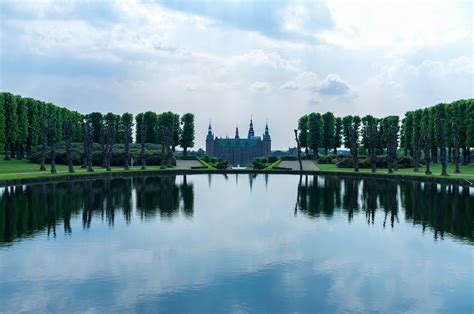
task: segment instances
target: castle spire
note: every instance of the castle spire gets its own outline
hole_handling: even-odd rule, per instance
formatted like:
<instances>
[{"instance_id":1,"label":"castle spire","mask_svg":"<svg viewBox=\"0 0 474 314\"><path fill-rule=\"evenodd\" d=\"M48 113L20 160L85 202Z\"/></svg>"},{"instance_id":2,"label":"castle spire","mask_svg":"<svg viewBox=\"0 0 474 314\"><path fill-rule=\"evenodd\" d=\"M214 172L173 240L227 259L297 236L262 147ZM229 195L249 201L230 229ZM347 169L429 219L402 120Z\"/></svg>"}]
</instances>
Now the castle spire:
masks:
<instances>
[{"instance_id":1,"label":"castle spire","mask_svg":"<svg viewBox=\"0 0 474 314\"><path fill-rule=\"evenodd\" d=\"M253 120L251 115L249 130L248 133L248 138L254 137L255 135L254 129L253 126Z\"/></svg>"},{"instance_id":2,"label":"castle spire","mask_svg":"<svg viewBox=\"0 0 474 314\"><path fill-rule=\"evenodd\" d=\"M263 140L271 140L271 138L269 132L268 123L268 119L266 122L265 131L263 136Z\"/></svg>"},{"instance_id":3,"label":"castle spire","mask_svg":"<svg viewBox=\"0 0 474 314\"><path fill-rule=\"evenodd\" d=\"M207 141L211 141L215 138L214 137L212 130L211 121L209 118L209 124L208 131L206 139Z\"/></svg>"},{"instance_id":4,"label":"castle spire","mask_svg":"<svg viewBox=\"0 0 474 314\"><path fill-rule=\"evenodd\" d=\"M240 137L239 136L239 132L238 125L237 123L236 128L235 139L239 139Z\"/></svg>"}]
</instances>

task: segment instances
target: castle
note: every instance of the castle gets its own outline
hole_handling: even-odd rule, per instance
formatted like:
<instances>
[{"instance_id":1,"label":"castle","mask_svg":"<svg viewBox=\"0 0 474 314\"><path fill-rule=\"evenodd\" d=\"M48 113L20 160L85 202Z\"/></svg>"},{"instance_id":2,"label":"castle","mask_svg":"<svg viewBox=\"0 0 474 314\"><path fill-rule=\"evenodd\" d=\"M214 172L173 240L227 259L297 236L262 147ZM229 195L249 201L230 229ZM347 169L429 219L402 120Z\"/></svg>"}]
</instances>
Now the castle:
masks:
<instances>
[{"instance_id":1,"label":"castle","mask_svg":"<svg viewBox=\"0 0 474 314\"><path fill-rule=\"evenodd\" d=\"M240 138L238 127L236 127L235 137L231 138L227 137L223 138L214 137L211 124L210 122L209 125L206 141L206 154L210 157L219 157L225 159L232 165L245 165L249 164L257 157L265 157L271 155L271 139L268 128L268 123L266 124L264 133L262 138L259 136L255 136L252 119L251 118L247 138Z\"/></svg>"}]
</instances>

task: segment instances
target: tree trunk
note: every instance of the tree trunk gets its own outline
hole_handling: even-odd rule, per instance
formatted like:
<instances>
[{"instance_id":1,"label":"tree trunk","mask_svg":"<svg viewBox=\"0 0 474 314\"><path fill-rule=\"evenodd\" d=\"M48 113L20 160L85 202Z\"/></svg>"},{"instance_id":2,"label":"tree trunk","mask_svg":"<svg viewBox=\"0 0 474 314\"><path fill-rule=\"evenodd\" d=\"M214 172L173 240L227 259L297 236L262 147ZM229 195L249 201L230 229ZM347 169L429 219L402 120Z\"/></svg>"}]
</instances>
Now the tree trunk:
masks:
<instances>
[{"instance_id":1,"label":"tree trunk","mask_svg":"<svg viewBox=\"0 0 474 314\"><path fill-rule=\"evenodd\" d=\"M23 144L19 144L19 148L20 158L21 160L24 156L24 146Z\"/></svg>"},{"instance_id":2,"label":"tree trunk","mask_svg":"<svg viewBox=\"0 0 474 314\"><path fill-rule=\"evenodd\" d=\"M5 157L4 155L4 160L10 160L10 157L8 149L8 143L5 142L4 147L4 151Z\"/></svg>"},{"instance_id":3,"label":"tree trunk","mask_svg":"<svg viewBox=\"0 0 474 314\"><path fill-rule=\"evenodd\" d=\"M463 154L463 163L464 165L468 163L470 163L469 149L465 146L462 148Z\"/></svg>"},{"instance_id":4,"label":"tree trunk","mask_svg":"<svg viewBox=\"0 0 474 314\"><path fill-rule=\"evenodd\" d=\"M15 152L15 145L14 143L10 143L10 157L11 159L15 159L16 158L15 155L16 157Z\"/></svg>"},{"instance_id":5,"label":"tree trunk","mask_svg":"<svg viewBox=\"0 0 474 314\"><path fill-rule=\"evenodd\" d=\"M124 151L125 149L124 156L124 168L125 170L129 170L129 162L130 158L129 147L129 135L126 135L124 146ZM125 132L128 132L128 130L125 130Z\"/></svg>"},{"instance_id":6,"label":"tree trunk","mask_svg":"<svg viewBox=\"0 0 474 314\"><path fill-rule=\"evenodd\" d=\"M21 160L22 158L20 151L20 144L18 143L17 142L15 146L16 150L16 158L17 160Z\"/></svg>"},{"instance_id":7,"label":"tree trunk","mask_svg":"<svg viewBox=\"0 0 474 314\"><path fill-rule=\"evenodd\" d=\"M333 154L336 155L337 155L337 149L335 146L333 149Z\"/></svg>"},{"instance_id":8,"label":"tree trunk","mask_svg":"<svg viewBox=\"0 0 474 314\"><path fill-rule=\"evenodd\" d=\"M185 147L187 146L183 147L183 156L187 156L187 147Z\"/></svg>"},{"instance_id":9,"label":"tree trunk","mask_svg":"<svg viewBox=\"0 0 474 314\"><path fill-rule=\"evenodd\" d=\"M452 147L449 147L448 150L448 161L449 163L454 162L453 159L453 151Z\"/></svg>"},{"instance_id":10,"label":"tree trunk","mask_svg":"<svg viewBox=\"0 0 474 314\"><path fill-rule=\"evenodd\" d=\"M431 158L433 162L434 163L438 163L438 148L436 147L432 147L431 150L431 154L432 154Z\"/></svg>"}]
</instances>

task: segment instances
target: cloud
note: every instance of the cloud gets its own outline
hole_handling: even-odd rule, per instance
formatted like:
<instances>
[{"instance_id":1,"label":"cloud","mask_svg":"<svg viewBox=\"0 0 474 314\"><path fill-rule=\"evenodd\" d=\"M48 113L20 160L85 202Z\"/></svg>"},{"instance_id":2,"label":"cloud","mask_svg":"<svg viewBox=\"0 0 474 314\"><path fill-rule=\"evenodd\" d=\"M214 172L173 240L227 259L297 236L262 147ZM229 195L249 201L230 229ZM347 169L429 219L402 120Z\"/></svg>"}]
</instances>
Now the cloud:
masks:
<instances>
[{"instance_id":1,"label":"cloud","mask_svg":"<svg viewBox=\"0 0 474 314\"><path fill-rule=\"evenodd\" d=\"M245 30L256 32L268 37L282 40L312 42L316 42L316 38L314 34L322 30L326 30L333 27L333 22L329 11L325 1L302 2L297 5L289 1L275 0L277 1L242 1L221 1L217 2L210 0L205 0L196 2L180 0L161 0L156 2L167 8L210 18L221 24Z\"/></svg>"},{"instance_id":2,"label":"cloud","mask_svg":"<svg viewBox=\"0 0 474 314\"><path fill-rule=\"evenodd\" d=\"M349 85L343 80L338 76L334 74L330 74L321 82L315 87L315 91L321 95L334 96L339 96L346 95L351 89Z\"/></svg>"},{"instance_id":3,"label":"cloud","mask_svg":"<svg viewBox=\"0 0 474 314\"><path fill-rule=\"evenodd\" d=\"M255 82L249 86L249 89L254 92L270 93L272 89L270 84L266 82L262 82L259 81Z\"/></svg>"}]
</instances>

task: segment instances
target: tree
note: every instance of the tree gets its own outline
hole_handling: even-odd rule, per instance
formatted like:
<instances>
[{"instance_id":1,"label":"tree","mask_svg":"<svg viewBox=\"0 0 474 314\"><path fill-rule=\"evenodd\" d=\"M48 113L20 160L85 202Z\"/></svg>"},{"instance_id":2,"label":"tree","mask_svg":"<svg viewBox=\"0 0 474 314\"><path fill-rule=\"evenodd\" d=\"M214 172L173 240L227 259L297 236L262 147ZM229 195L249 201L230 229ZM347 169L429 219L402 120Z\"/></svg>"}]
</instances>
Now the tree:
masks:
<instances>
[{"instance_id":1,"label":"tree","mask_svg":"<svg viewBox=\"0 0 474 314\"><path fill-rule=\"evenodd\" d=\"M413 112L406 112L405 117L402 121L401 141L401 145L404 149L404 155L407 156L408 154L413 157L413 145L412 147L413 139L412 141L413 133Z\"/></svg>"},{"instance_id":2,"label":"tree","mask_svg":"<svg viewBox=\"0 0 474 314\"><path fill-rule=\"evenodd\" d=\"M466 139L464 144L466 153L464 155L464 163L470 163L471 161L470 152L470 148L474 147L474 100L470 99L466 111Z\"/></svg>"},{"instance_id":3,"label":"tree","mask_svg":"<svg viewBox=\"0 0 474 314\"><path fill-rule=\"evenodd\" d=\"M424 156L426 167L425 174L427 175L431 175L430 166L431 159L430 150L431 146L430 137L430 113L429 109L425 109L422 111L421 128L421 135L423 144Z\"/></svg>"},{"instance_id":4,"label":"tree","mask_svg":"<svg viewBox=\"0 0 474 314\"><path fill-rule=\"evenodd\" d=\"M5 137L5 111L4 98L4 94L2 93L0 93L0 144L4 146L5 148L5 156L7 156L7 152L5 144L6 144Z\"/></svg>"},{"instance_id":5,"label":"tree","mask_svg":"<svg viewBox=\"0 0 474 314\"><path fill-rule=\"evenodd\" d=\"M5 93L4 96L5 120L5 146L6 144L5 151L5 160L10 160L10 158L14 158L15 151L14 146L17 141L18 137L19 130L18 121L17 104L15 96L9 93ZM8 146L9 147L10 155L8 152Z\"/></svg>"},{"instance_id":6,"label":"tree","mask_svg":"<svg viewBox=\"0 0 474 314\"><path fill-rule=\"evenodd\" d=\"M334 139L333 143L334 143L333 149L333 153L336 154L337 154L337 148L341 147L342 143L342 119L339 117L337 117L335 121L335 128Z\"/></svg>"},{"instance_id":7,"label":"tree","mask_svg":"<svg viewBox=\"0 0 474 314\"><path fill-rule=\"evenodd\" d=\"M139 139L141 146L140 155L141 165L141 169L144 170L146 169L146 158L145 154L146 150L145 144L147 128L145 127L145 123L144 114L141 113L136 116L136 121L137 129L139 133L137 133L137 139Z\"/></svg>"},{"instance_id":8,"label":"tree","mask_svg":"<svg viewBox=\"0 0 474 314\"><path fill-rule=\"evenodd\" d=\"M305 115L298 120L299 140L300 145L305 148L305 152L306 158L308 155L308 141L307 143L308 135L308 117L309 116Z\"/></svg>"},{"instance_id":9,"label":"tree","mask_svg":"<svg viewBox=\"0 0 474 314\"><path fill-rule=\"evenodd\" d=\"M87 118L83 120L83 124L84 136L83 134L84 141L84 145L86 160L86 172L94 172L93 168L92 167L92 161L93 139L93 134L91 130L92 129L91 124L91 123Z\"/></svg>"},{"instance_id":10,"label":"tree","mask_svg":"<svg viewBox=\"0 0 474 314\"><path fill-rule=\"evenodd\" d=\"M47 152L48 136L48 126L45 119L41 119L41 131L42 129L41 135L42 133L41 140L42 147L41 154L40 167L39 171L45 171L46 169L45 164Z\"/></svg>"},{"instance_id":11,"label":"tree","mask_svg":"<svg viewBox=\"0 0 474 314\"><path fill-rule=\"evenodd\" d=\"M319 158L319 154L318 149L322 144L322 127L323 123L322 116L318 113L312 113L308 115L308 146L313 152L313 158L315 159Z\"/></svg>"},{"instance_id":12,"label":"tree","mask_svg":"<svg viewBox=\"0 0 474 314\"><path fill-rule=\"evenodd\" d=\"M41 130L40 121L42 117L41 106L41 102L35 100L30 98L27 99L28 117L28 131L27 148L28 152L32 146L38 145L40 140L41 134Z\"/></svg>"},{"instance_id":13,"label":"tree","mask_svg":"<svg viewBox=\"0 0 474 314\"><path fill-rule=\"evenodd\" d=\"M180 145L183 149L183 154L185 157L187 153L187 149L194 146L195 135L194 122L194 115L190 113L186 113L181 117L182 131Z\"/></svg>"},{"instance_id":14,"label":"tree","mask_svg":"<svg viewBox=\"0 0 474 314\"><path fill-rule=\"evenodd\" d=\"M91 134L93 143L102 143L103 141L103 117L102 113L98 112L93 112L89 114L86 117L89 123L88 129Z\"/></svg>"},{"instance_id":15,"label":"tree","mask_svg":"<svg viewBox=\"0 0 474 314\"><path fill-rule=\"evenodd\" d=\"M173 138L172 149L173 153L175 152L176 146L179 146L181 141L182 132L181 127L181 122L179 114L174 114L173 117L173 126L172 130L173 134Z\"/></svg>"},{"instance_id":16,"label":"tree","mask_svg":"<svg viewBox=\"0 0 474 314\"><path fill-rule=\"evenodd\" d=\"M376 155L377 131L377 125L378 123L376 118L370 115L368 115L362 118L362 126L363 124L362 131L362 140L364 147L368 150L371 167L371 171L374 172L376 171Z\"/></svg>"},{"instance_id":17,"label":"tree","mask_svg":"<svg viewBox=\"0 0 474 314\"><path fill-rule=\"evenodd\" d=\"M297 146L297 159L299 164L299 168L301 172L303 169L301 158L301 146L298 134L298 130L296 129L294 129L295 139Z\"/></svg>"},{"instance_id":18,"label":"tree","mask_svg":"<svg viewBox=\"0 0 474 314\"><path fill-rule=\"evenodd\" d=\"M123 133L124 139L123 137L124 147L124 166L125 170L129 170L130 153L129 152L129 144L131 143L132 139L133 116L133 115L129 113L124 113L121 118L121 120L123 128Z\"/></svg>"},{"instance_id":19,"label":"tree","mask_svg":"<svg viewBox=\"0 0 474 314\"><path fill-rule=\"evenodd\" d=\"M350 139L350 129L352 125L353 121L353 117L349 115L350 116L345 116L342 120L342 131L344 139L343 143L345 148L350 149L352 154L352 151Z\"/></svg>"},{"instance_id":20,"label":"tree","mask_svg":"<svg viewBox=\"0 0 474 314\"><path fill-rule=\"evenodd\" d=\"M116 119L114 114L113 113L109 113L104 116L105 124L104 130L105 132L104 136L105 140L105 149L104 153L105 159L105 166L107 171L111 171L110 162L110 161L112 154L113 146L115 142L116 137L115 136L115 123Z\"/></svg>"},{"instance_id":21,"label":"tree","mask_svg":"<svg viewBox=\"0 0 474 314\"><path fill-rule=\"evenodd\" d=\"M74 173L75 172L73 166L72 145L72 136L73 138L72 129L72 124L71 120L67 119L63 122L65 140L66 152L68 168L68 172L70 173Z\"/></svg>"},{"instance_id":22,"label":"tree","mask_svg":"<svg viewBox=\"0 0 474 314\"><path fill-rule=\"evenodd\" d=\"M444 104L440 104L435 107L435 125L437 140L438 144L440 148L440 160L442 167L442 171L441 176L447 176L446 151L446 142L445 121L446 117L445 106Z\"/></svg>"},{"instance_id":23,"label":"tree","mask_svg":"<svg viewBox=\"0 0 474 314\"><path fill-rule=\"evenodd\" d=\"M148 111L144 113L143 120L143 127L145 128L144 132L145 136L145 143L159 143L159 132L158 115L154 112Z\"/></svg>"},{"instance_id":24,"label":"tree","mask_svg":"<svg viewBox=\"0 0 474 314\"><path fill-rule=\"evenodd\" d=\"M398 116L390 116L386 118L386 119L389 132L387 140L387 155L388 173L392 173L396 166L397 162L396 157L396 153L398 145L399 118Z\"/></svg>"},{"instance_id":25,"label":"tree","mask_svg":"<svg viewBox=\"0 0 474 314\"><path fill-rule=\"evenodd\" d=\"M460 160L460 155L459 155L461 139L460 136L461 123L462 117L460 117L460 110L459 106L455 106L452 108L451 127L451 133L454 153L453 155L453 159L455 166L454 174L455 173L460 173L460 166L459 168Z\"/></svg>"},{"instance_id":26,"label":"tree","mask_svg":"<svg viewBox=\"0 0 474 314\"><path fill-rule=\"evenodd\" d=\"M16 147L16 159L23 159L24 152L23 145L26 144L28 136L28 109L26 103L26 99L18 97L17 105L18 125L18 133Z\"/></svg>"},{"instance_id":27,"label":"tree","mask_svg":"<svg viewBox=\"0 0 474 314\"><path fill-rule=\"evenodd\" d=\"M334 147L335 129L335 118L333 114L334 113L328 112L322 116L323 120L323 128L322 143L325 150L325 154L327 155L329 149Z\"/></svg>"},{"instance_id":28,"label":"tree","mask_svg":"<svg viewBox=\"0 0 474 314\"><path fill-rule=\"evenodd\" d=\"M414 172L418 172L419 170L420 147L420 140L421 142L420 134L421 122L422 114L422 110L416 110L416 111L412 113L412 138L411 136L412 143L409 145L413 148L413 152Z\"/></svg>"},{"instance_id":29,"label":"tree","mask_svg":"<svg viewBox=\"0 0 474 314\"><path fill-rule=\"evenodd\" d=\"M353 158L353 161L354 171L358 172L359 171L358 154L358 149L357 144L356 133L355 128L353 124L350 124L348 129L349 135L348 134L351 150L351 154Z\"/></svg>"},{"instance_id":30,"label":"tree","mask_svg":"<svg viewBox=\"0 0 474 314\"><path fill-rule=\"evenodd\" d=\"M56 131L57 133L56 124L57 124L56 120L52 120L54 121L49 120L48 126L49 132L50 148L50 161L51 173L54 173L53 174L57 173L56 164Z\"/></svg>"}]
</instances>

